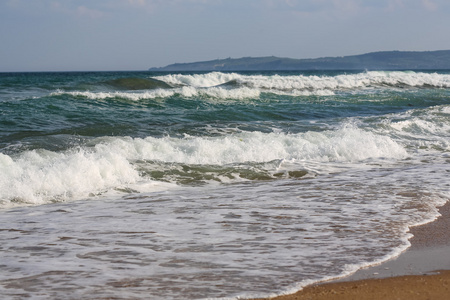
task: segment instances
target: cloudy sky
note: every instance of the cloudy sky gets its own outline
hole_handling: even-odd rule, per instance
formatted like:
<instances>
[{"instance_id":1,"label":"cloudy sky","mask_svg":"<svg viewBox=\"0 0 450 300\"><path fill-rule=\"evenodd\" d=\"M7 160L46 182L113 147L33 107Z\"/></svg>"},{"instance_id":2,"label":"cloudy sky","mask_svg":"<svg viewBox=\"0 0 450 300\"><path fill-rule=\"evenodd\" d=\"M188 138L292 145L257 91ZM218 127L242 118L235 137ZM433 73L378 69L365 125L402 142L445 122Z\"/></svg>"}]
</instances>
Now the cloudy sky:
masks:
<instances>
[{"instance_id":1,"label":"cloudy sky","mask_svg":"<svg viewBox=\"0 0 450 300\"><path fill-rule=\"evenodd\" d=\"M414 51L450 49L450 0L94 0L0 0L0 71L68 71L91 70L142 70L178 62L189 62L231 57L235 58L247 56L275 56L297 58L313 58L327 56L343 56L383 50L409 50Z\"/></svg>"}]
</instances>

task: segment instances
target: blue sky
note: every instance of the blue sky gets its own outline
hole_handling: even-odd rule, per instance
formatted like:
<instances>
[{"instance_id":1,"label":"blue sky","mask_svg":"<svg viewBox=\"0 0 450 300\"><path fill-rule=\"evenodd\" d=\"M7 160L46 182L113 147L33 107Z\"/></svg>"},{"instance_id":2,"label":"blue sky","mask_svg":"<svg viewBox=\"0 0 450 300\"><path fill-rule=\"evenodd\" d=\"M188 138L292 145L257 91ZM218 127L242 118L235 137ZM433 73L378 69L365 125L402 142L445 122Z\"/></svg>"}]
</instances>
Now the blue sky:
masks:
<instances>
[{"instance_id":1,"label":"blue sky","mask_svg":"<svg viewBox=\"0 0 450 300\"><path fill-rule=\"evenodd\" d=\"M188 0L0 0L0 71L70 71L93 70L145 70L151 67L158 67L178 62L189 62L231 57L235 58L247 56L275 56L297 58L313 58L327 56L343 56L383 50L404 50L417 51L450 49L450 1L444 0Z\"/></svg>"}]
</instances>

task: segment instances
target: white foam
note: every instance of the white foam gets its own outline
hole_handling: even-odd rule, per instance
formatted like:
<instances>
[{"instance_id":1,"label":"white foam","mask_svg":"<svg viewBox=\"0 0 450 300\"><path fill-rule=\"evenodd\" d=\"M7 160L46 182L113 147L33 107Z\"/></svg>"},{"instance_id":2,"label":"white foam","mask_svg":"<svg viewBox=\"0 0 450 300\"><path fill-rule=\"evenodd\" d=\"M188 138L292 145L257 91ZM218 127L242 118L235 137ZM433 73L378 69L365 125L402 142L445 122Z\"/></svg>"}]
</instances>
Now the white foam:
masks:
<instances>
[{"instance_id":1,"label":"white foam","mask_svg":"<svg viewBox=\"0 0 450 300\"><path fill-rule=\"evenodd\" d=\"M187 136L183 138L163 137L131 138L103 137L92 141L93 147L73 149L62 153L40 150L26 151L16 157L0 154L0 198L4 201L24 201L28 203L37 203L86 197L124 186L130 186L139 190L135 185L150 180L141 177L134 164L138 161L154 161L201 165L222 165L252 162L267 162L278 160L297 162L306 161L329 162L353 162L370 158L385 157L399 160L407 156L405 149L388 137L374 134L354 127L348 126L335 131L301 133L297 134L246 132L226 136L210 137L199 137Z\"/></svg>"},{"instance_id":2,"label":"white foam","mask_svg":"<svg viewBox=\"0 0 450 300\"><path fill-rule=\"evenodd\" d=\"M88 151L81 148L63 153L59 153L41 150L24 152L18 157L12 158L4 154L0 154L0 167L1 171L0 180L0 199L8 204L10 202L38 204L54 201L85 198L108 190L137 182L139 178L138 173L124 157L111 151Z\"/></svg>"},{"instance_id":3,"label":"white foam","mask_svg":"<svg viewBox=\"0 0 450 300\"><path fill-rule=\"evenodd\" d=\"M447 106L442 106L440 112L443 114L449 114L450 116L450 105L445 105Z\"/></svg>"},{"instance_id":4,"label":"white foam","mask_svg":"<svg viewBox=\"0 0 450 300\"><path fill-rule=\"evenodd\" d=\"M430 86L442 88L446 88L450 87L450 75L445 74L414 72L389 72L374 71L355 74L348 74L333 76L307 76L303 75L289 76L274 75L270 76L258 75L245 75L234 73L227 74L218 72L203 74L188 75L176 74L154 77L173 85L185 85L197 87L211 87L226 83L231 81L235 81L239 84L262 90L268 90L272 92L312 91L328 91L367 88L375 86L405 86L415 87Z\"/></svg>"},{"instance_id":5,"label":"white foam","mask_svg":"<svg viewBox=\"0 0 450 300\"><path fill-rule=\"evenodd\" d=\"M197 97L205 97L221 99L236 99L259 98L260 94L260 90L245 87L234 89L227 89L218 87L204 88L199 88L186 86L186 87L171 89L158 89L149 91L137 92L97 92L83 91L85 92L78 91L68 92L58 91L51 94L52 95L61 95L65 94L77 97L82 97L100 100L116 98L124 99L133 101L137 101L147 99L168 98L177 95L188 98Z\"/></svg>"},{"instance_id":6,"label":"white foam","mask_svg":"<svg viewBox=\"0 0 450 300\"><path fill-rule=\"evenodd\" d=\"M383 123L389 128L390 134L395 134L402 137L410 145L414 145L415 147L428 148L438 147L442 150L450 150L450 126L446 110L448 110L448 105L438 106L423 109L417 109L398 114L388 116Z\"/></svg>"},{"instance_id":7,"label":"white foam","mask_svg":"<svg viewBox=\"0 0 450 300\"><path fill-rule=\"evenodd\" d=\"M180 86L207 87L212 87L226 83L236 79L241 78L242 75L236 73L232 73L210 72L212 73L202 74L185 75L177 74L172 74L161 76L153 77L156 79L164 81L169 84L173 86Z\"/></svg>"},{"instance_id":8,"label":"white foam","mask_svg":"<svg viewBox=\"0 0 450 300\"><path fill-rule=\"evenodd\" d=\"M347 162L356 161L372 158L384 157L398 159L406 157L407 153L403 147L388 137L374 134L354 127L348 126L335 131L313 132L295 134L275 133L245 132L222 137L198 137L188 136L181 138L164 137L160 138L148 137L144 139L114 139L107 144L115 152L123 151L128 158L136 160L141 159L192 164L205 164L220 165L249 162L267 162L279 159L292 160L337 161Z\"/></svg>"},{"instance_id":9,"label":"white foam","mask_svg":"<svg viewBox=\"0 0 450 300\"><path fill-rule=\"evenodd\" d=\"M76 91L68 92L59 90L50 94L53 96L64 95L69 95L77 97L83 97L91 99L96 99L101 100L113 98L119 98L131 100L136 101L144 99L166 98L175 94L172 90L157 89L152 91L140 92L106 92Z\"/></svg>"},{"instance_id":10,"label":"white foam","mask_svg":"<svg viewBox=\"0 0 450 300\"><path fill-rule=\"evenodd\" d=\"M46 284L48 292L61 298L66 290L61 287L84 286L71 291L78 299L89 293L101 299L117 295L117 289L98 289L98 286L109 286L113 282L128 283L129 278L145 278L146 282L123 290L121 296L128 298L141 298L144 285L146 298L156 299L196 299L218 295L265 296L274 292L286 293L293 292L308 284L349 274L358 268L378 263L397 254L407 247L407 225L424 222L436 216L435 203L444 203L446 199L434 199L436 194L431 193L423 200L424 188L414 184L427 178L430 171L444 171L446 166L436 169L428 163L412 168L408 165L390 170L374 166L370 171L354 169L313 180L260 182L255 184L225 185L212 188L187 188L172 192L140 196L134 194L114 201L94 201L11 211L1 215L3 224L14 224L14 231L4 231L4 249L15 249L4 253L5 269L0 274L0 280L36 276ZM55 280L60 274L46 276L51 271L69 272L70 282ZM205 277L209 277L208 282L221 288L213 291L204 290ZM406 191L416 196L398 196ZM108 276L99 276L105 269L108 268ZM28 247L33 247L34 256L29 255ZM175 277L177 282L176 289L173 284ZM44 235L47 242L41 242ZM430 206L416 205L426 203Z\"/></svg>"}]
</instances>

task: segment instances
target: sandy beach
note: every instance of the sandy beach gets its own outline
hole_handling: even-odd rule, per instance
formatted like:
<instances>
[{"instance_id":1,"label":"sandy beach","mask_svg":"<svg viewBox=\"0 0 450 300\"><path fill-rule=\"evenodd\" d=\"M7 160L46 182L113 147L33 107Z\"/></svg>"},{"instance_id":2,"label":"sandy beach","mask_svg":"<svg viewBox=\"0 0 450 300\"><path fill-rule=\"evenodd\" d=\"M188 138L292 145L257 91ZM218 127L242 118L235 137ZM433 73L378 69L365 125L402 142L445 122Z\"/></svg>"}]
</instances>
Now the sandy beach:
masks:
<instances>
[{"instance_id":1,"label":"sandy beach","mask_svg":"<svg viewBox=\"0 0 450 300\"><path fill-rule=\"evenodd\" d=\"M276 297L270 299L283 300L306 299L436 299L449 299L450 293L450 202L439 209L441 216L433 222L424 225L411 228L410 232L414 235L411 239L411 247L398 257L376 266L360 270L348 277L334 281L305 287L304 289L294 294Z\"/></svg>"}]
</instances>

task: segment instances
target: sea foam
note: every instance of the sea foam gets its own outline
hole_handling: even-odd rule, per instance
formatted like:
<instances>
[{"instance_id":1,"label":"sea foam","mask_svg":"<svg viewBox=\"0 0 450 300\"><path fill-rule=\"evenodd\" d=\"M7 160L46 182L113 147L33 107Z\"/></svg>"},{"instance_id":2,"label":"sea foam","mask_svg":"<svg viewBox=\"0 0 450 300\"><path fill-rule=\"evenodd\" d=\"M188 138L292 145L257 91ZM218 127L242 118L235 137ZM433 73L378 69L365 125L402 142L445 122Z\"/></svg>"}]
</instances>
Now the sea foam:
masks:
<instances>
[{"instance_id":1,"label":"sea foam","mask_svg":"<svg viewBox=\"0 0 450 300\"><path fill-rule=\"evenodd\" d=\"M187 136L183 138L166 137L158 138L104 137L95 139L90 142L91 146L84 146L61 152L42 150L25 151L13 157L0 153L0 200L8 202L40 203L51 201L63 201L75 198L84 198L116 189L128 189L139 190L139 183L146 183L154 181L137 171L137 163L141 166L146 160L167 163L179 163L193 165L222 165L270 162L276 160L288 161L294 163L305 161L331 162L353 162L373 158L385 158L400 159L407 156L406 149L388 137L379 135L351 126L334 131L301 133L297 134L276 133L244 132L227 136L209 137Z\"/></svg>"},{"instance_id":2,"label":"sea foam","mask_svg":"<svg viewBox=\"0 0 450 300\"><path fill-rule=\"evenodd\" d=\"M241 85L272 91L331 90L366 88L375 86L410 87L418 87L429 86L441 88L446 88L450 87L450 75L446 74L438 74L407 72L390 72L373 71L354 74L345 74L334 76L302 75L290 76L270 75L244 75L236 73L231 73L227 74L218 72L190 75L176 74L154 77L169 84L176 86L212 87L234 81Z\"/></svg>"},{"instance_id":3,"label":"sea foam","mask_svg":"<svg viewBox=\"0 0 450 300\"><path fill-rule=\"evenodd\" d=\"M126 152L133 153L133 159L145 159L193 164L215 164L219 165L235 163L252 162L265 162L277 159L294 160L339 161L347 162L356 161L377 157L404 158L407 154L403 147L388 137L375 134L351 127L335 131L319 132L311 132L295 134L275 133L247 132L224 137L192 137L188 136L182 139L169 137L161 138L148 137L144 139L132 139L126 142L122 140L113 140L114 147L131 147Z\"/></svg>"},{"instance_id":4,"label":"sea foam","mask_svg":"<svg viewBox=\"0 0 450 300\"><path fill-rule=\"evenodd\" d=\"M111 92L76 91L58 91L51 93L51 96L65 95L69 95L77 97L83 97L91 99L96 99L100 100L117 98L135 101L150 99L167 98L178 95L186 98L199 97L206 97L216 99L234 99L259 98L260 94L260 90L244 87L233 89L226 89L218 87L204 88L199 88L188 86L170 89L160 89L138 92L117 92L119 91Z\"/></svg>"},{"instance_id":5,"label":"sea foam","mask_svg":"<svg viewBox=\"0 0 450 300\"><path fill-rule=\"evenodd\" d=\"M408 145L422 148L423 149L429 149L438 148L446 151L450 150L450 126L448 122L448 109L450 106L446 105L441 105L422 109L411 110L401 113L387 116L382 122L385 128L387 128L389 133L401 136L404 141L408 141Z\"/></svg>"},{"instance_id":6,"label":"sea foam","mask_svg":"<svg viewBox=\"0 0 450 300\"><path fill-rule=\"evenodd\" d=\"M130 165L126 158L111 151L103 151L99 149L95 151L88 151L82 148L61 153L41 150L26 151L17 157L12 158L4 154L0 154L0 167L1 171L0 180L1 200L8 201L38 204L53 201L62 201L75 198L85 198L93 194L124 185L136 182L139 178L137 171Z\"/></svg>"}]
</instances>

